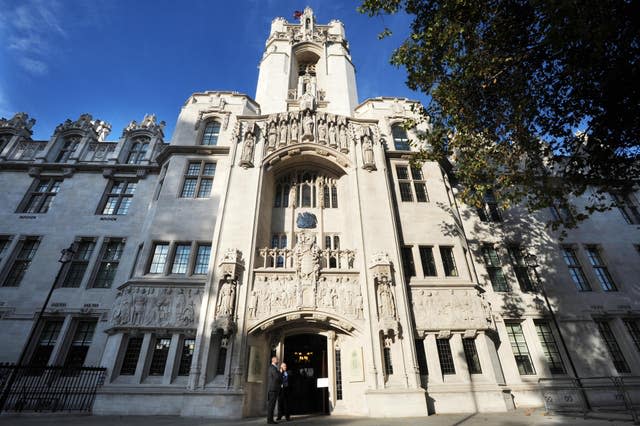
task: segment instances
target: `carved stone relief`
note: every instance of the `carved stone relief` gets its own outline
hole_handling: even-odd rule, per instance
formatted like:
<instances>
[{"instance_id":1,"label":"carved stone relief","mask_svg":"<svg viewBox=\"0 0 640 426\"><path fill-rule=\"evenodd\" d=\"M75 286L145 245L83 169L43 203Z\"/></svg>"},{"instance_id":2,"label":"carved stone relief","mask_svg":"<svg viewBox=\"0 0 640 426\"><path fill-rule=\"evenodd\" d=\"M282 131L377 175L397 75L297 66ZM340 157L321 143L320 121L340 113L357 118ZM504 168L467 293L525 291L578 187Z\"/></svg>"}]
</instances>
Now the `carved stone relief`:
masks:
<instances>
[{"instance_id":1,"label":"carved stone relief","mask_svg":"<svg viewBox=\"0 0 640 426\"><path fill-rule=\"evenodd\" d=\"M256 274L249 302L248 315L250 320L257 320L288 311L305 308L332 311L349 318L356 320L364 319L363 306L363 298L359 283L353 276L321 276L316 285L306 286L291 273L277 274L273 273L265 274Z\"/></svg>"},{"instance_id":2,"label":"carved stone relief","mask_svg":"<svg viewBox=\"0 0 640 426\"><path fill-rule=\"evenodd\" d=\"M421 330L453 330L484 329L491 328L491 316L489 307L475 289L413 289L411 293L414 313L417 328Z\"/></svg>"},{"instance_id":3,"label":"carved stone relief","mask_svg":"<svg viewBox=\"0 0 640 426\"><path fill-rule=\"evenodd\" d=\"M203 292L201 288L156 287L146 286L129 286L117 293L112 311L111 320L112 326L121 327L193 327L197 318Z\"/></svg>"}]
</instances>

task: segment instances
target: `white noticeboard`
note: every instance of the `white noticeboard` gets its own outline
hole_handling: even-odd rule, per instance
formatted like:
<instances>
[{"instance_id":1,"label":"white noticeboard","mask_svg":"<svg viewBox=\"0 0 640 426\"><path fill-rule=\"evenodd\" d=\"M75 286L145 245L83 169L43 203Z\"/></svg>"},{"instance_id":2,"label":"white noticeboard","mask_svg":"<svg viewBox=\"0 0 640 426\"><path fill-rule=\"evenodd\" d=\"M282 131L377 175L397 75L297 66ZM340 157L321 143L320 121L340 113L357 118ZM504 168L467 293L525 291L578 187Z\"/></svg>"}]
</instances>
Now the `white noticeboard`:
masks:
<instances>
[{"instance_id":1,"label":"white noticeboard","mask_svg":"<svg viewBox=\"0 0 640 426\"><path fill-rule=\"evenodd\" d=\"M318 378L317 381L317 388L328 388L329 386L329 378Z\"/></svg>"}]
</instances>

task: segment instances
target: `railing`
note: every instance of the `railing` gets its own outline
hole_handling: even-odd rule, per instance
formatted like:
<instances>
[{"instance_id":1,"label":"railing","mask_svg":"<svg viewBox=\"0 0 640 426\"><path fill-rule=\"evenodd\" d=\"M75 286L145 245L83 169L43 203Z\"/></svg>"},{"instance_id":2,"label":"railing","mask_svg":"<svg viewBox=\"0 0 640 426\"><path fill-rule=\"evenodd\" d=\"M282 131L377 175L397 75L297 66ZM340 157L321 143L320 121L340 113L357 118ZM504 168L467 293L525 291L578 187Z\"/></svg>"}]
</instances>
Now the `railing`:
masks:
<instances>
[{"instance_id":1,"label":"railing","mask_svg":"<svg viewBox=\"0 0 640 426\"><path fill-rule=\"evenodd\" d=\"M538 380L544 400L545 408L548 411L582 412L584 416L588 411L629 414L636 425L640 423L640 376L602 376L600 377L564 378L542 378Z\"/></svg>"},{"instance_id":2,"label":"railing","mask_svg":"<svg viewBox=\"0 0 640 426\"><path fill-rule=\"evenodd\" d=\"M23 141L18 143L11 154L9 158L10 160L14 160L29 161L35 159L36 155L41 152L46 148L47 144L46 142L27 141Z\"/></svg>"},{"instance_id":3,"label":"railing","mask_svg":"<svg viewBox=\"0 0 640 426\"><path fill-rule=\"evenodd\" d=\"M346 249L325 249L317 251L320 259L320 267L323 269L354 269L355 251ZM284 249L264 248L258 251L263 260L262 265L263 268L294 268L294 253L292 249L282 248Z\"/></svg>"},{"instance_id":4,"label":"railing","mask_svg":"<svg viewBox=\"0 0 640 426\"><path fill-rule=\"evenodd\" d=\"M97 389L104 381L106 368L98 367L80 367L76 368L49 366L42 367L3 365L0 369L0 383L2 391L2 395L7 397L1 410L18 412L27 411L78 411L91 412ZM12 382L8 379L12 375L14 376ZM11 389L5 388L11 383Z\"/></svg>"}]
</instances>

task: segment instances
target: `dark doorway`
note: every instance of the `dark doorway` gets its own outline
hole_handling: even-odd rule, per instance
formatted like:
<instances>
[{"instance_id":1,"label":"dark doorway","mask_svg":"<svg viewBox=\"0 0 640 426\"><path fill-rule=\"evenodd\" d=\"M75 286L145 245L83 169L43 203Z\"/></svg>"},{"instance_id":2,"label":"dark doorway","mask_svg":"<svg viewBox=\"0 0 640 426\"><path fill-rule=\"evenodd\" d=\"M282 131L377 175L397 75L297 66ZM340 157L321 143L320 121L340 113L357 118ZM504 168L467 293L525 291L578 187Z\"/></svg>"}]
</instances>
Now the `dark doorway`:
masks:
<instances>
[{"instance_id":1,"label":"dark doorway","mask_svg":"<svg viewBox=\"0 0 640 426\"><path fill-rule=\"evenodd\" d=\"M328 393L326 388L317 388L317 379L327 377L327 341L325 336L314 334L301 334L285 337L284 348L284 360L290 373L291 389L291 405L290 409L292 414L304 414L321 413L328 414L329 406L327 398Z\"/></svg>"}]
</instances>

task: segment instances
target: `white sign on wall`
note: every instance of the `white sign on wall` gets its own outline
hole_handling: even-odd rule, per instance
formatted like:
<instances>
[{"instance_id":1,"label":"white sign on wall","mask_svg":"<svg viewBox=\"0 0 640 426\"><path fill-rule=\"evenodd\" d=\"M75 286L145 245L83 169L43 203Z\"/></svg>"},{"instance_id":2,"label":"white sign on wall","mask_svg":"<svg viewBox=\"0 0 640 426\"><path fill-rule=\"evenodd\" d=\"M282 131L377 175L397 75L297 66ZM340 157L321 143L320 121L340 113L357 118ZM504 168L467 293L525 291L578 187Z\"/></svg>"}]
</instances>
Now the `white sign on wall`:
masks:
<instances>
[{"instance_id":1,"label":"white sign on wall","mask_svg":"<svg viewBox=\"0 0 640 426\"><path fill-rule=\"evenodd\" d=\"M360 382L364 381L363 360L362 351L362 347L358 347L352 349L349 356L349 382Z\"/></svg>"},{"instance_id":2,"label":"white sign on wall","mask_svg":"<svg viewBox=\"0 0 640 426\"><path fill-rule=\"evenodd\" d=\"M318 378L317 381L317 388L328 388L329 386L329 378Z\"/></svg>"},{"instance_id":3,"label":"white sign on wall","mask_svg":"<svg viewBox=\"0 0 640 426\"><path fill-rule=\"evenodd\" d=\"M247 381L255 383L262 383L263 361L261 358L259 348L256 346L249 346L249 364Z\"/></svg>"}]
</instances>

